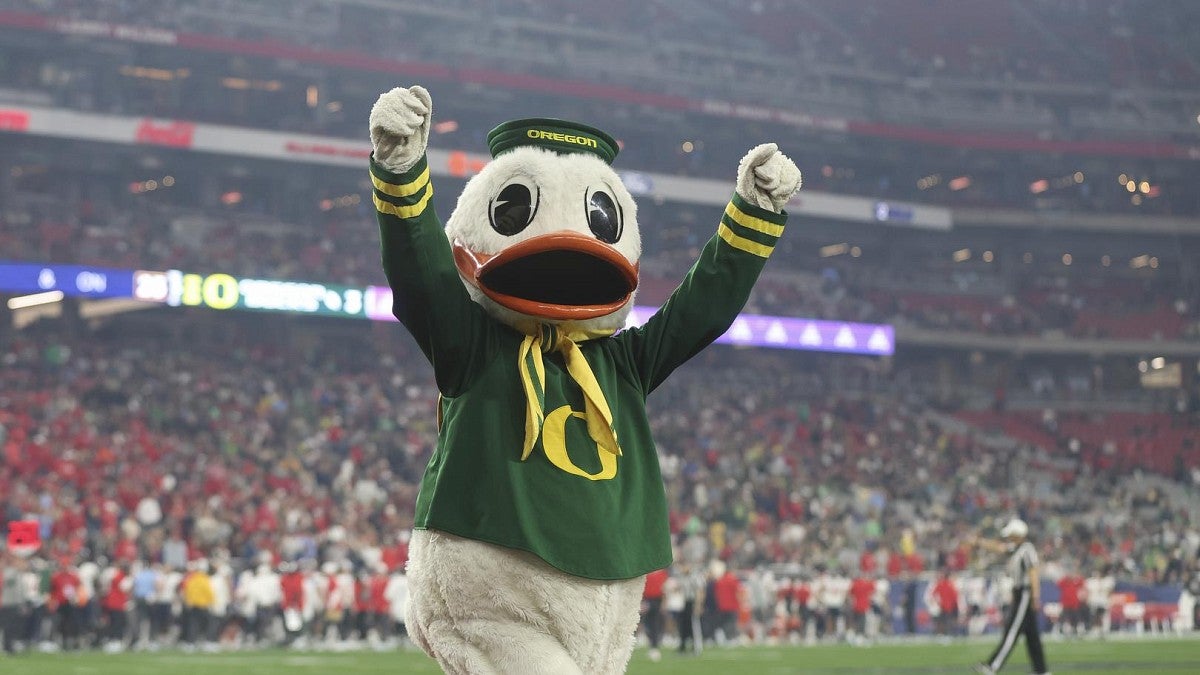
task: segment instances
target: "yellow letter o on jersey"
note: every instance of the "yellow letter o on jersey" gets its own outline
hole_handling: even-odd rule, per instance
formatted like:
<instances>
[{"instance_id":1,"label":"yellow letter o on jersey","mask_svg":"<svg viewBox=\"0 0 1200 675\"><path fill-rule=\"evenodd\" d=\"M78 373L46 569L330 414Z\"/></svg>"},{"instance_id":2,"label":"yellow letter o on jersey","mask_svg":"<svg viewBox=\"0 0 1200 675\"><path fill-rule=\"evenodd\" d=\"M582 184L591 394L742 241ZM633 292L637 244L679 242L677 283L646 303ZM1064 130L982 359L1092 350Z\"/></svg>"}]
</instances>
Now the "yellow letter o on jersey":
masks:
<instances>
[{"instance_id":1,"label":"yellow letter o on jersey","mask_svg":"<svg viewBox=\"0 0 1200 675\"><path fill-rule=\"evenodd\" d=\"M615 477L617 472L617 457L614 453L600 451L597 446L597 451L601 466L600 472L590 474L573 463L567 452L565 430L567 420L571 417L586 419L585 413L575 411L565 405L556 409L546 416L542 432L542 442L545 453L550 462L562 471L594 481L609 480Z\"/></svg>"}]
</instances>

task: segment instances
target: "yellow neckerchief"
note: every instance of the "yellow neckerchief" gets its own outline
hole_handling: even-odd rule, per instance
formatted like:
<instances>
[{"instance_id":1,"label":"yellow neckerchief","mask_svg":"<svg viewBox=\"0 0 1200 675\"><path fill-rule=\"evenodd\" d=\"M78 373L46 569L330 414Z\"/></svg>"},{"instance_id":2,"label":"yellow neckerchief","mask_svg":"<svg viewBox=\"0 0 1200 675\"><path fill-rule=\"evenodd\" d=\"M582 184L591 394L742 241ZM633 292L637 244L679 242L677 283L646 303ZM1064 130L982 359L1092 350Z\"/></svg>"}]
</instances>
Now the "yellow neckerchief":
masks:
<instances>
[{"instance_id":1,"label":"yellow neckerchief","mask_svg":"<svg viewBox=\"0 0 1200 675\"><path fill-rule=\"evenodd\" d=\"M520 346L518 366L527 401L524 445L520 460L525 461L529 456L541 432L545 417L545 374L542 353L554 351L562 354L569 374L584 392L586 422L589 435L601 450L620 456L621 450L616 439L611 411L599 385L577 342L610 335L615 331L581 330L565 330L549 324L540 324L528 330Z\"/></svg>"}]
</instances>

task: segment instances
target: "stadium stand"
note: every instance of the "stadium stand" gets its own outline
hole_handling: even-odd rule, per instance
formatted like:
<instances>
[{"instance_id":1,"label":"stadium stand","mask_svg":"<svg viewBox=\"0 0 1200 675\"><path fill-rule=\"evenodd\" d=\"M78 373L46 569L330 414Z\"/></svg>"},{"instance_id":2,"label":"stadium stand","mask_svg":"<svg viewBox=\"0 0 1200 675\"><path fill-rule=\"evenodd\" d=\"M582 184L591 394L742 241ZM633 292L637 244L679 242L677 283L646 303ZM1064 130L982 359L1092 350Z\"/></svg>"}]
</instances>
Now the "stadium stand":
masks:
<instances>
[{"instance_id":1,"label":"stadium stand","mask_svg":"<svg viewBox=\"0 0 1200 675\"><path fill-rule=\"evenodd\" d=\"M751 313L896 325L895 357L862 357L713 347L650 399L679 562L694 571L718 561L735 575L743 615L713 605L703 626L707 640L844 636L864 629L826 620L828 608L851 609L850 576L876 581L874 633L932 630L925 582L948 570L976 613L951 630L976 633L996 627L1004 593L991 559L971 559L964 542L1018 511L1036 528L1053 609L1060 576L1113 577L1093 630L1196 626L1179 612L1181 597L1200 595L1200 235L1195 109L1197 9L1105 0L1031 0L1019 3L922 2L919 9L855 0L833 7L811 2L491 2L482 14L469 3L296 2L0 0L0 260L187 271L361 286L383 283L364 167L277 161L149 143L24 134L4 113L31 109L314 134L318 140L360 140L372 98L395 82L427 78L447 91L433 148L477 153L496 118L536 112L612 121L624 130L621 164L637 177L710 177L752 137L780 135L798 150L808 194L946 206L953 228L922 230L905 221L798 214L746 309ZM388 647L402 635L403 567L418 481L435 441L436 389L414 345L392 324L161 307L89 319L68 299L62 316L19 326L0 314L0 527L32 518L46 544L34 558L0 558L0 581L19 578L25 619L17 638L28 647L367 643ZM645 198L638 203L646 239L639 304L663 302L716 222L705 204ZM438 210L447 214L467 172L439 178ZM803 115L729 108L726 100L762 101ZM989 31L946 31L944 17ZM668 580L663 590L669 607L680 591ZM219 601L195 602L207 584Z\"/></svg>"},{"instance_id":2,"label":"stadium stand","mask_svg":"<svg viewBox=\"0 0 1200 675\"><path fill-rule=\"evenodd\" d=\"M264 3L261 15L229 11L223 2L0 3L13 57L0 63L0 98L76 109L223 123L361 138L361 115L395 78L429 78L458 93L441 112L458 126L444 137L475 148L496 122L496 105L516 115L552 108L582 119L623 119L626 155L634 168L703 174L714 169L711 157L740 156L741 138L729 129L803 134L820 165L805 168L810 188L968 206L1175 215L1196 214L1196 110L1176 91L1193 86L1198 72L1187 54L1187 20L1170 21L1146 2L998 3L986 10L950 2L927 3L920 12L847 2L833 10L806 3L773 30L791 35L782 45L767 35L732 47L712 34L713 26L760 25L783 6L759 1L744 13L736 2L719 8L700 2L607 5L602 17L591 16L586 3L566 2L556 9L515 2L490 3L484 13L441 2L435 12L407 3ZM927 30L930 15L982 21L999 37ZM669 33L636 40L612 28L631 18ZM1111 178L1130 172L1153 188L1136 200ZM682 138L663 137L656 124L699 130L690 152L681 151ZM35 34L70 40L74 50L65 56ZM1002 52L988 47L1019 34L1021 47ZM770 49L798 50L803 57L780 63ZM770 101L774 107L737 106L729 101ZM695 40L705 34L716 47L697 48ZM305 64L302 69L277 67L281 59ZM536 20L537 12L550 12L559 22ZM1059 182L1078 172L1087 180ZM595 58L616 51L626 59ZM733 117L742 125L713 124Z\"/></svg>"}]
</instances>

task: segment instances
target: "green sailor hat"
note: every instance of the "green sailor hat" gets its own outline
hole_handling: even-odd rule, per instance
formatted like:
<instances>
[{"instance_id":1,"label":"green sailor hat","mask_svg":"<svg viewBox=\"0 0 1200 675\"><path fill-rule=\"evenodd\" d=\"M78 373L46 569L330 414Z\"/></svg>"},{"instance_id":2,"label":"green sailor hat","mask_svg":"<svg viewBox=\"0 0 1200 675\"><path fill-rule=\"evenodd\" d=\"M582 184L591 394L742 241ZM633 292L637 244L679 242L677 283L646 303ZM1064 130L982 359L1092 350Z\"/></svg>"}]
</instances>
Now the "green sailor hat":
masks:
<instances>
[{"instance_id":1,"label":"green sailor hat","mask_svg":"<svg viewBox=\"0 0 1200 675\"><path fill-rule=\"evenodd\" d=\"M506 122L489 131L487 138L490 151L494 158L507 151L520 146L532 146L541 147L560 153L592 153L610 165L619 151L617 143L611 136L591 126L576 122L551 118L526 118Z\"/></svg>"}]
</instances>

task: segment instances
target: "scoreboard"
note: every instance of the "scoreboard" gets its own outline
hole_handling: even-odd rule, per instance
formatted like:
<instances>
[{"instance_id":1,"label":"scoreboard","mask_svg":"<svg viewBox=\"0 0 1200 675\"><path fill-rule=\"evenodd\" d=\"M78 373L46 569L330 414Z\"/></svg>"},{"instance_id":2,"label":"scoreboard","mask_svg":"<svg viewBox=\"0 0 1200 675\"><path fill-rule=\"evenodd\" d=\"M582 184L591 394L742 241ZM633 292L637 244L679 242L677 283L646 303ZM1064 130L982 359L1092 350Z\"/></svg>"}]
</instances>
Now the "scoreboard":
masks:
<instances>
[{"instance_id":1,"label":"scoreboard","mask_svg":"<svg viewBox=\"0 0 1200 675\"><path fill-rule=\"evenodd\" d=\"M390 288L378 286L350 286L308 281L278 280L237 276L225 273L198 273L175 270L132 270L89 266L0 261L0 292L22 294L61 291L64 296L83 298L126 298L173 307L201 307L219 311L239 310L298 314L395 322L391 313L392 295ZM793 317L740 314L727 332L718 339L718 343L756 347L878 355L894 354L894 328L889 325L817 320ZM655 307L635 306L630 313L626 328L641 325L657 311Z\"/></svg>"}]
</instances>

